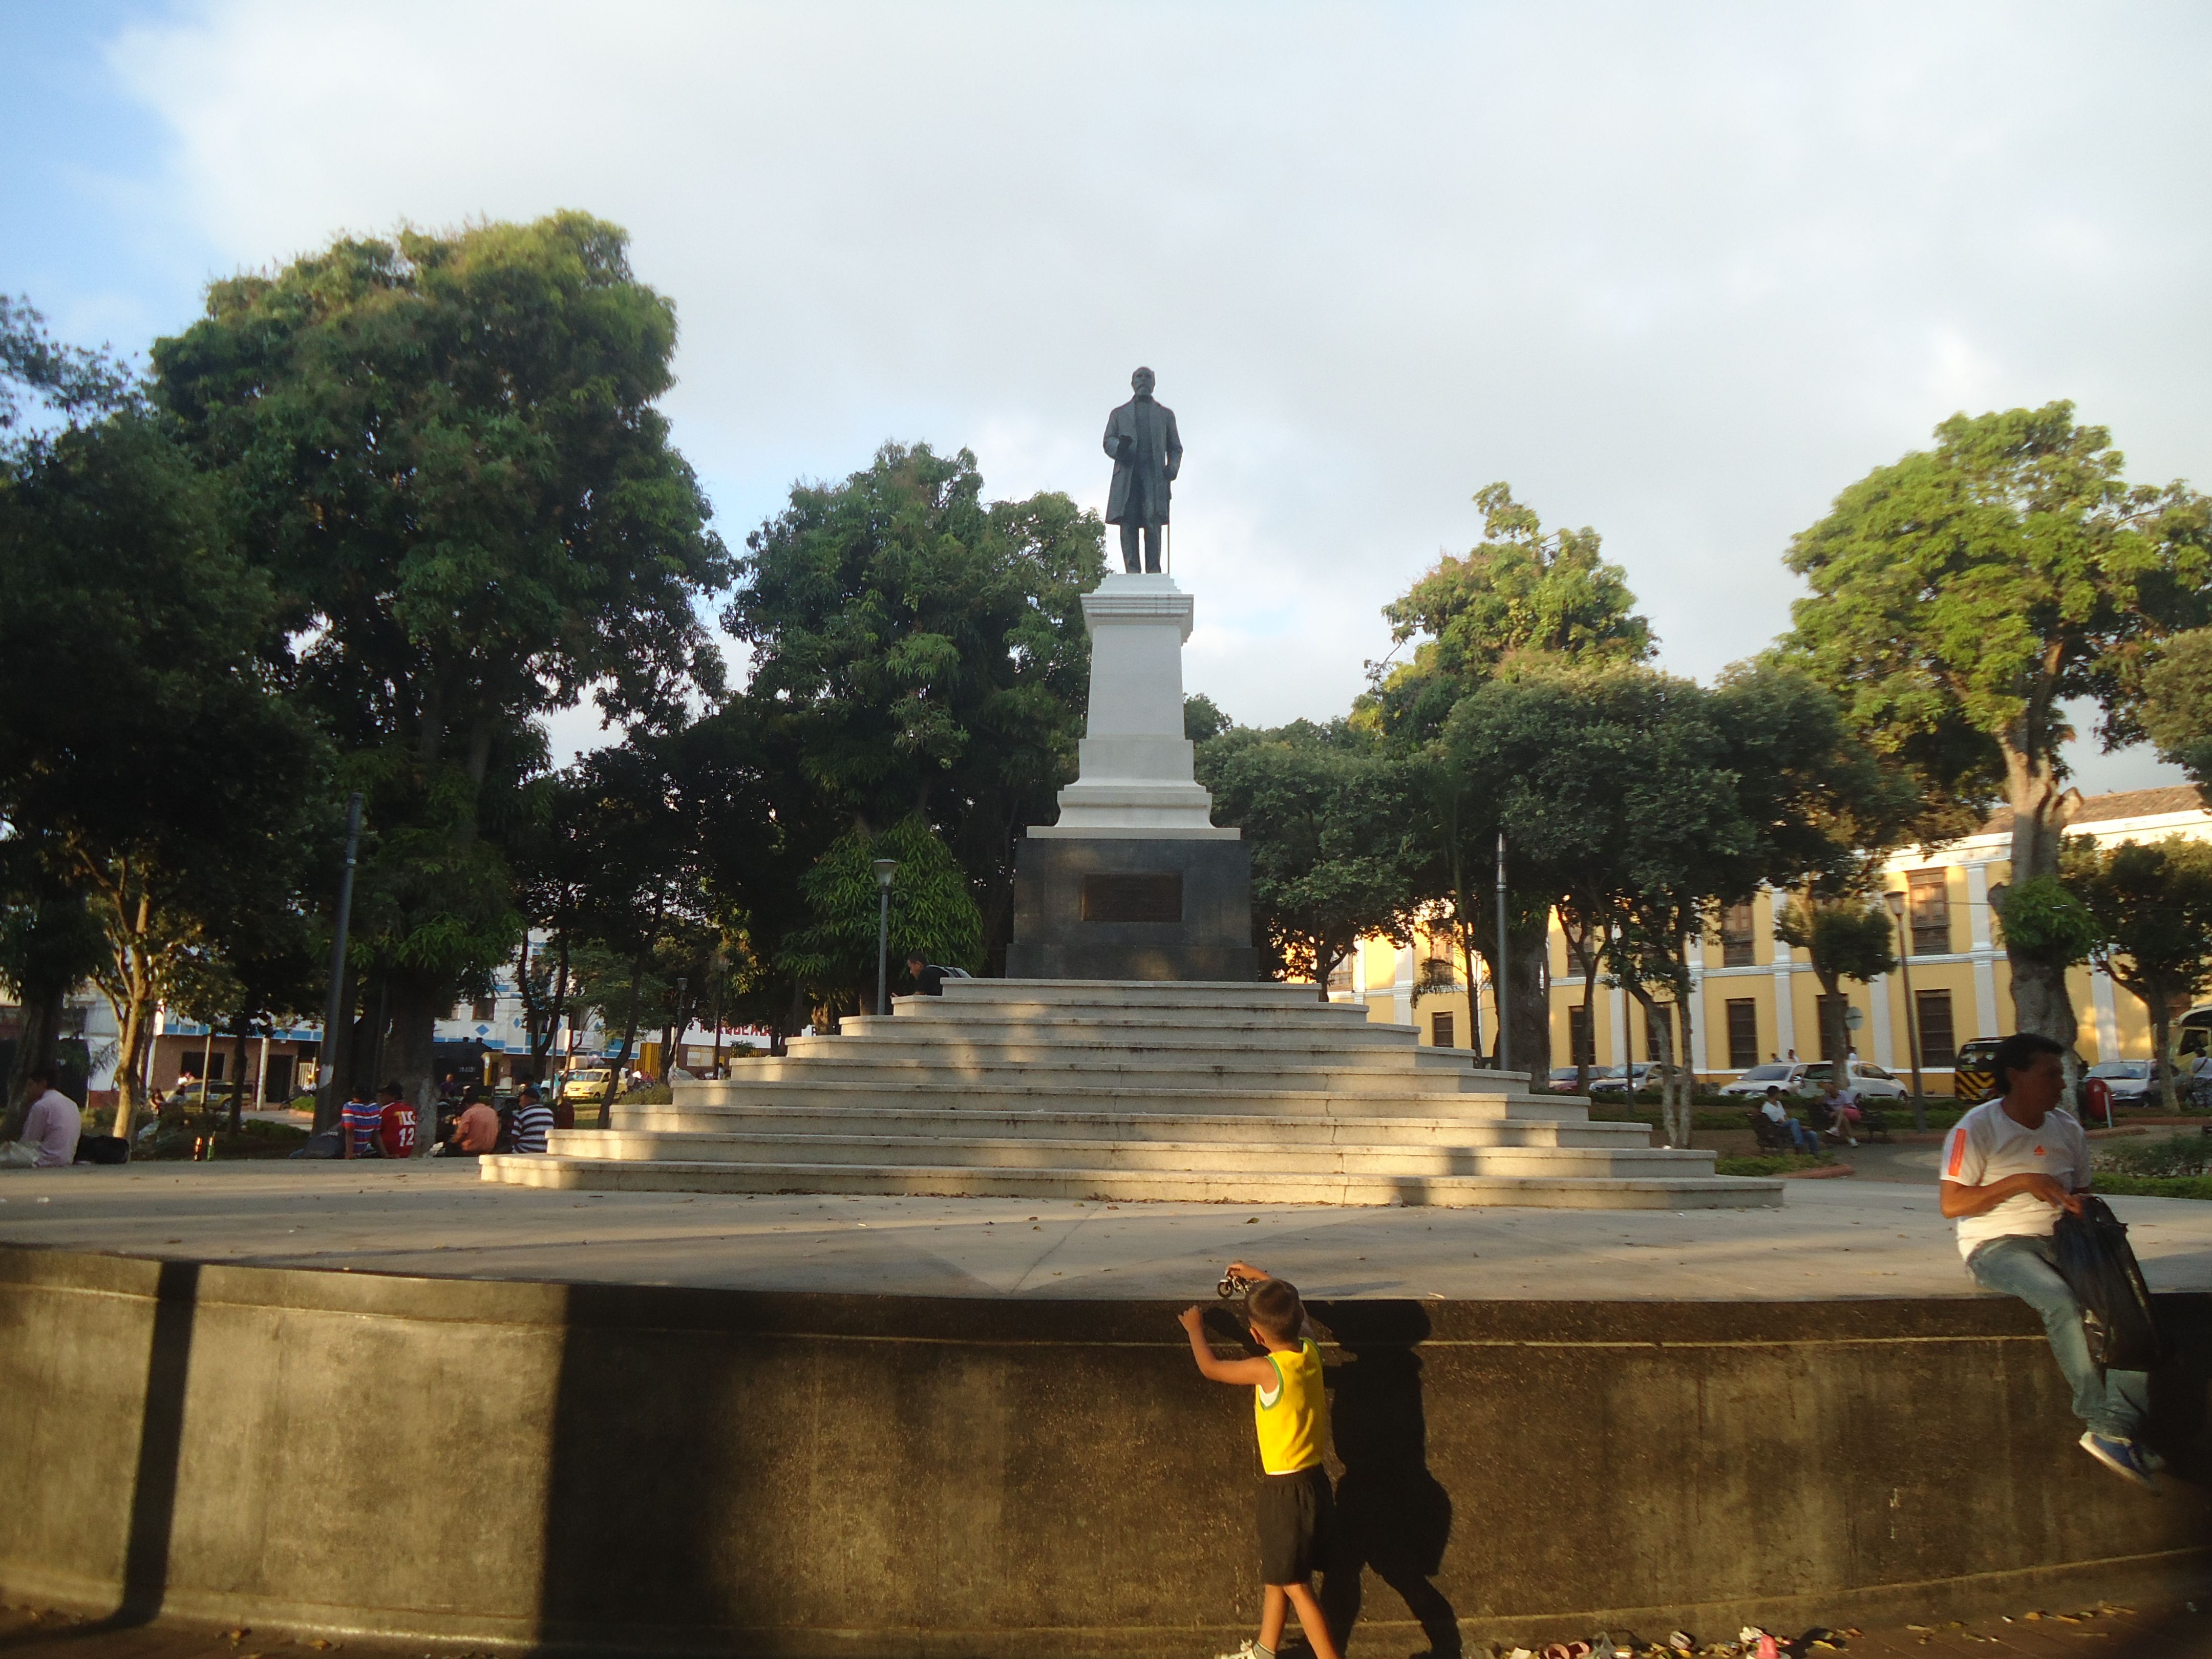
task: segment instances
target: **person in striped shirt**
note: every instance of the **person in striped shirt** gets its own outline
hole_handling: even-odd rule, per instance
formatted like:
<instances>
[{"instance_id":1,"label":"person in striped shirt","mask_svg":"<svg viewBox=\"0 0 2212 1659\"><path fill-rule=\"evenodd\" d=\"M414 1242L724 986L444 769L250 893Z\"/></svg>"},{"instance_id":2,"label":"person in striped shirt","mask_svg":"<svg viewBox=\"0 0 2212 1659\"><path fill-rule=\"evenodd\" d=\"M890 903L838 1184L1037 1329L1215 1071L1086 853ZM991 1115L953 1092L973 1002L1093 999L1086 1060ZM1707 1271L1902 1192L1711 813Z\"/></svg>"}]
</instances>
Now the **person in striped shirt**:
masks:
<instances>
[{"instance_id":1,"label":"person in striped shirt","mask_svg":"<svg viewBox=\"0 0 2212 1659\"><path fill-rule=\"evenodd\" d=\"M356 1084L341 1109L342 1156L347 1158L364 1158L381 1157L382 1150L378 1139L381 1121L380 1108L368 1097L368 1091Z\"/></svg>"},{"instance_id":2,"label":"person in striped shirt","mask_svg":"<svg viewBox=\"0 0 2212 1659\"><path fill-rule=\"evenodd\" d=\"M525 1085L519 1092L517 1103L513 1115L513 1151L520 1153L542 1154L547 1151L548 1136L554 1125L553 1113L544 1103L538 1090L533 1085Z\"/></svg>"}]
</instances>

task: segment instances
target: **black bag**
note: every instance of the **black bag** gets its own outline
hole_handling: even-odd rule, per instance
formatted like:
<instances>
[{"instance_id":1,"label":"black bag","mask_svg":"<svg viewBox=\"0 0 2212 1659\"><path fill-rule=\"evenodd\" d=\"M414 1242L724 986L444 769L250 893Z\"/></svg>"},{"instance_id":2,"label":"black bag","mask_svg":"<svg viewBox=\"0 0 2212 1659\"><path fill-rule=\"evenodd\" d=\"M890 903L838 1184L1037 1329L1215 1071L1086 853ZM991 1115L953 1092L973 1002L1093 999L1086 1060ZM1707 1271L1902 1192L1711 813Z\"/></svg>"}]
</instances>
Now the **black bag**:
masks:
<instances>
[{"instance_id":1,"label":"black bag","mask_svg":"<svg viewBox=\"0 0 2212 1659\"><path fill-rule=\"evenodd\" d=\"M122 1137L99 1135L86 1135L80 1138L74 1161L80 1164L107 1165L121 1164L128 1161L129 1142Z\"/></svg>"},{"instance_id":2,"label":"black bag","mask_svg":"<svg viewBox=\"0 0 2212 1659\"><path fill-rule=\"evenodd\" d=\"M2166 1356L2166 1349L2155 1322L2148 1291L2126 1236L2128 1231L2100 1198L2084 1194L2080 1214L2062 1213L2057 1221L2054 1240L2057 1268L2082 1305L2085 1332L2092 1358L2105 1367L2128 1370L2149 1370Z\"/></svg>"}]
</instances>

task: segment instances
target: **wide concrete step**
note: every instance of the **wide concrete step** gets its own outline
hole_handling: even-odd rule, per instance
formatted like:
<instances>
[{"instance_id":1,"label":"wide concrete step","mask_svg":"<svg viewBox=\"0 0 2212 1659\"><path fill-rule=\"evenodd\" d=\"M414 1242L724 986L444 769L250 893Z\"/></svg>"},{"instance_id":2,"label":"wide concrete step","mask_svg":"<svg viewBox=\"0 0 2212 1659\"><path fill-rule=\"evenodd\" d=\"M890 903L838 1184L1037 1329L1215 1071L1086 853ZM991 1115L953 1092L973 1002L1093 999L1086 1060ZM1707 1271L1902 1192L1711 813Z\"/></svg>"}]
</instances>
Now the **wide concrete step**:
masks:
<instances>
[{"instance_id":1,"label":"wide concrete step","mask_svg":"<svg viewBox=\"0 0 2212 1659\"><path fill-rule=\"evenodd\" d=\"M1428 1144L1235 1143L938 1135L781 1133L745 1130L713 1133L665 1133L592 1130L555 1132L548 1146L556 1155L631 1161L908 1166L957 1163L967 1167L1127 1170L1184 1172L1203 1170L1261 1170L1278 1174L1361 1174L1438 1176L1588 1176L1615 1179L1677 1173L1711 1175L1711 1153L1653 1149Z\"/></svg>"},{"instance_id":2,"label":"wide concrete step","mask_svg":"<svg viewBox=\"0 0 2212 1659\"><path fill-rule=\"evenodd\" d=\"M1164 1009L1176 1007L1271 1009L1350 1007L1322 1001L1315 986L1254 981L1033 980L1007 979L948 979L939 998L895 997L894 1006L934 1000L948 1006L988 1004L1006 1006L1098 1006Z\"/></svg>"},{"instance_id":3,"label":"wide concrete step","mask_svg":"<svg viewBox=\"0 0 2212 1659\"><path fill-rule=\"evenodd\" d=\"M848 1020L841 1034L795 1036L788 1043L793 1054L858 1046L871 1049L906 1048L928 1052L1109 1048L1124 1051L1337 1056L1364 1062L1384 1054L1417 1053L1429 1056L1432 1064L1474 1070L1470 1051L1419 1045L1402 1030L1371 1023L1329 1029L1266 1028L1240 1023L1197 1026L1161 1026L1141 1021L1115 1024L1051 1021L957 1021L896 1016L866 1021Z\"/></svg>"},{"instance_id":4,"label":"wide concrete step","mask_svg":"<svg viewBox=\"0 0 2212 1659\"><path fill-rule=\"evenodd\" d=\"M748 1079L757 1084L835 1081L898 1090L922 1079L976 1085L1019 1083L1036 1087L1060 1084L1200 1090L1224 1087L1265 1088L1285 1093L1356 1089L1387 1089L1422 1096L1512 1098L1462 1071L1382 1064L1226 1064L1216 1066L1168 1057L1152 1058L1104 1052L1079 1060L987 1060L950 1055L939 1060L872 1054L857 1047L832 1054L753 1061L726 1087Z\"/></svg>"},{"instance_id":5,"label":"wide concrete step","mask_svg":"<svg viewBox=\"0 0 2212 1659\"><path fill-rule=\"evenodd\" d=\"M1301 1004L1268 1009L1193 1006L1143 1008L1066 1004L960 1003L925 997L900 999L890 1015L851 1015L841 1021L840 1031L855 1035L929 1026L958 1030L1024 1029L1117 1033L1237 1031L1286 1034L1333 1034L1350 1042L1366 1036L1380 1041L1418 1041L1416 1027L1374 1020L1364 1007L1349 1004Z\"/></svg>"},{"instance_id":6,"label":"wide concrete step","mask_svg":"<svg viewBox=\"0 0 2212 1659\"><path fill-rule=\"evenodd\" d=\"M509 1154L481 1158L480 1176L488 1181L548 1188L1072 1198L1123 1202L1179 1200L1222 1203L1473 1206L1504 1206L1600 1209L1686 1209L1780 1204L1782 1182L1706 1175L1629 1178L1292 1173L915 1165L623 1160Z\"/></svg>"},{"instance_id":7,"label":"wide concrete step","mask_svg":"<svg viewBox=\"0 0 2212 1659\"><path fill-rule=\"evenodd\" d=\"M1476 1074L1463 1057L1450 1050L1410 1044L1343 1044L1328 1038L1292 1038L1273 1040L1189 1041L1146 1035L1038 1037L1010 1032L971 1036L895 1033L850 1036L801 1036L792 1039L785 1065L852 1059L875 1064L899 1060L927 1065L1150 1066L1206 1070L1291 1071L1316 1068L1389 1073L1418 1072L1473 1079ZM753 1065L780 1063L765 1057Z\"/></svg>"},{"instance_id":8,"label":"wide concrete step","mask_svg":"<svg viewBox=\"0 0 2212 1659\"><path fill-rule=\"evenodd\" d=\"M858 1075L811 1067L782 1080L756 1076L750 1066L730 1081L675 1083L672 1091L678 1105L763 1105L803 1100L812 1105L950 1104L988 1110L1116 1109L1139 1113L1286 1114L1323 1116L1445 1115L1470 1121L1587 1121L1587 1104L1568 1097L1432 1091L1399 1082L1379 1086L1364 1076L1347 1086L1309 1089L1238 1085L1213 1086L1207 1080L1045 1076L1030 1068L1011 1068L987 1078L948 1079L916 1067L903 1073L862 1069Z\"/></svg>"},{"instance_id":9,"label":"wide concrete step","mask_svg":"<svg viewBox=\"0 0 2212 1659\"><path fill-rule=\"evenodd\" d=\"M617 1105L613 1129L648 1133L808 1133L1027 1137L1279 1145L1371 1144L1642 1148L1650 1145L1651 1131L1640 1123L1553 1121L1479 1121L1431 1115L1339 1118L1294 1114L1157 1114L1115 1111L922 1109L887 1103L854 1108L820 1107L771 1099L765 1103L733 1105Z\"/></svg>"}]
</instances>

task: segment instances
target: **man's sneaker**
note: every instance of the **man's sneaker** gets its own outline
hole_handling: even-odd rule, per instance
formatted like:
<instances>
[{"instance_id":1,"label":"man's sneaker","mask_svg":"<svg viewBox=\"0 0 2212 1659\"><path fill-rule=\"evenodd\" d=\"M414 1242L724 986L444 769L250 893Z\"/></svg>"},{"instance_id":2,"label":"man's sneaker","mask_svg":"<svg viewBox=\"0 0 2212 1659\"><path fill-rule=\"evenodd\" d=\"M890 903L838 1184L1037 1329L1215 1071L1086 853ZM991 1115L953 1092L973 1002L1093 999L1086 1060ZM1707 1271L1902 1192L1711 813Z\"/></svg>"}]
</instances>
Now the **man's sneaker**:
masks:
<instances>
[{"instance_id":1,"label":"man's sneaker","mask_svg":"<svg viewBox=\"0 0 2212 1659\"><path fill-rule=\"evenodd\" d=\"M2091 1455L2117 1473L2147 1489L2154 1488L2151 1473L2143 1454L2131 1440L2100 1436L2093 1431L2085 1431L2079 1443Z\"/></svg>"},{"instance_id":2,"label":"man's sneaker","mask_svg":"<svg viewBox=\"0 0 2212 1659\"><path fill-rule=\"evenodd\" d=\"M2133 1442L2138 1460L2148 1472L2153 1474L2162 1473L2167 1467L2166 1459L2153 1449L2138 1442Z\"/></svg>"},{"instance_id":3,"label":"man's sneaker","mask_svg":"<svg viewBox=\"0 0 2212 1659\"><path fill-rule=\"evenodd\" d=\"M1247 1638L1237 1649L1227 1653L1217 1656L1217 1659L1261 1659L1261 1652L1255 1640Z\"/></svg>"}]
</instances>

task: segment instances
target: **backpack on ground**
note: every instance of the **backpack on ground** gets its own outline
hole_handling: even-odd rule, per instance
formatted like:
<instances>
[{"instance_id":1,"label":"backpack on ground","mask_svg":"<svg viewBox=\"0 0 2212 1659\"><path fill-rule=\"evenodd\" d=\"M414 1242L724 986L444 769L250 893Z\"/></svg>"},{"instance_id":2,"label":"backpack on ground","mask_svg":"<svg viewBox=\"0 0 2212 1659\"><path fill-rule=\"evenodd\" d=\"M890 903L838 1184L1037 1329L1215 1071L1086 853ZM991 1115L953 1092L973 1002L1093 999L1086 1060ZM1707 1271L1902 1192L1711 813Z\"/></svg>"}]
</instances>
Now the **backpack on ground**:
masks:
<instances>
[{"instance_id":1,"label":"backpack on ground","mask_svg":"<svg viewBox=\"0 0 2212 1659\"><path fill-rule=\"evenodd\" d=\"M2166 1348L2157 1326L2148 1288L2127 1237L2127 1230L2102 1199L2084 1194L2080 1214L2061 1213L2053 1235L2057 1270L2082 1305L2085 1331L2092 1358L2108 1369L2148 1370L2166 1358Z\"/></svg>"}]
</instances>

